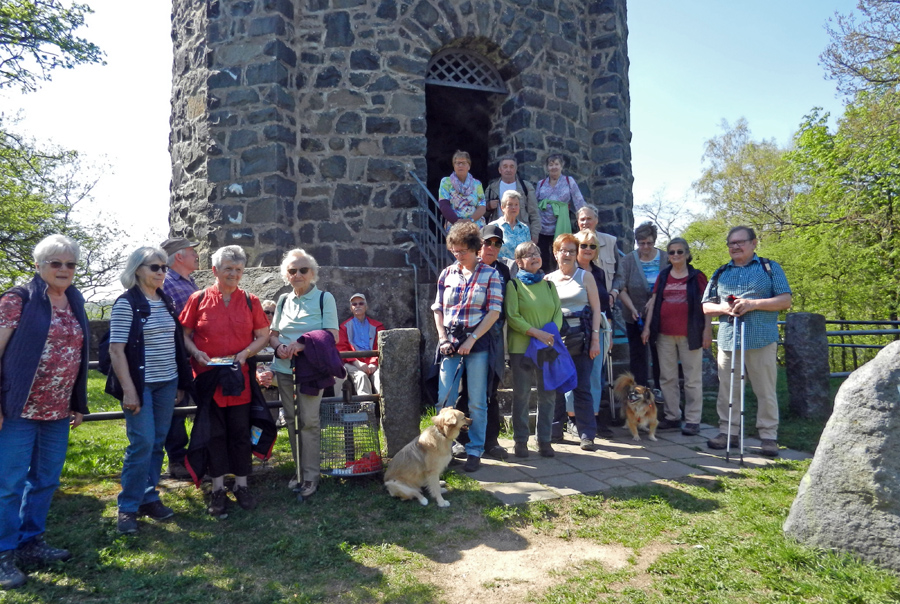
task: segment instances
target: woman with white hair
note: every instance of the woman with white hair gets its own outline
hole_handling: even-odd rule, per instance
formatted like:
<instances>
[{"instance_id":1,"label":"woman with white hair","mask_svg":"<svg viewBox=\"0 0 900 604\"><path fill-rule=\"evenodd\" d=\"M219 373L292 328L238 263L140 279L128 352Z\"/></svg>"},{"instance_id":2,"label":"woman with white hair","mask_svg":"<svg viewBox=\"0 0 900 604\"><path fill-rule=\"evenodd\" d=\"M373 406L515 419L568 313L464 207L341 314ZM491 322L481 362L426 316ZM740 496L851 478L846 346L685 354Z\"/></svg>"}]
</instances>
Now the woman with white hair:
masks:
<instances>
[{"instance_id":1,"label":"woman with white hair","mask_svg":"<svg viewBox=\"0 0 900 604\"><path fill-rule=\"evenodd\" d=\"M224 476L228 473L235 474L235 485L232 491L240 507L246 510L255 509L256 501L247 484L247 477L251 470L250 410L251 394L250 376L247 361L267 345L269 322L257 297L239 288L247 257L240 246L232 245L218 249L212 257L212 270L217 282L206 289L193 293L180 316L184 329L185 344L192 359L198 407L205 404L209 410L208 473L212 478L212 488L208 512L216 518L226 518L229 501L224 490ZM231 364L210 364L214 358L230 360Z\"/></svg>"},{"instance_id":2,"label":"woman with white hair","mask_svg":"<svg viewBox=\"0 0 900 604\"><path fill-rule=\"evenodd\" d=\"M89 329L82 294L72 285L81 252L76 241L61 235L51 235L38 243L33 252L36 274L30 282L7 291L0 298L0 386L0 542L0 589L20 587L27 581L16 562L27 566L71 559L70 551L52 547L44 541L46 521L53 495L57 489L67 450L69 430L79 425L87 412L87 388Z\"/></svg>"},{"instance_id":3,"label":"woman with white hair","mask_svg":"<svg viewBox=\"0 0 900 604\"><path fill-rule=\"evenodd\" d=\"M158 522L174 516L173 510L162 503L157 489L163 461L164 445L171 423L175 404L183 398L185 390L191 387L192 376L184 346L184 339L173 300L163 292L168 256L164 250L154 247L140 247L130 255L119 279L127 291L118 297L111 312L109 353L112 368L108 377L106 391L122 402L129 444L126 449L121 477L122 490L118 497L117 531L124 534L137 533L139 516L146 516Z\"/></svg>"},{"instance_id":4,"label":"woman with white hair","mask_svg":"<svg viewBox=\"0 0 900 604\"><path fill-rule=\"evenodd\" d=\"M298 339L309 332L317 330L325 330L331 333L336 343L339 336L339 325L335 300L332 294L320 291L316 286L319 268L315 259L304 250L297 248L286 252L281 265L281 272L285 282L292 287L292 291L281 295L277 303L268 343L276 350L272 368L275 373L286 422L293 459L300 464L302 483L298 486L296 477L290 480L289 488L293 489L299 486L298 494L305 498L316 492L320 472L320 432L319 409L323 391L319 390L317 394L306 394L294 386L294 379L291 368L291 359L305 349ZM299 412L299 435L295 430L295 418Z\"/></svg>"},{"instance_id":5,"label":"woman with white hair","mask_svg":"<svg viewBox=\"0 0 900 604\"><path fill-rule=\"evenodd\" d=\"M490 224L495 224L503 230L503 239L502 246L498 255L503 258L515 260L515 251L518 245L532 240L529 226L518 220L521 206L523 202L521 194L515 190L508 190L503 195L500 202L502 217Z\"/></svg>"}]
</instances>

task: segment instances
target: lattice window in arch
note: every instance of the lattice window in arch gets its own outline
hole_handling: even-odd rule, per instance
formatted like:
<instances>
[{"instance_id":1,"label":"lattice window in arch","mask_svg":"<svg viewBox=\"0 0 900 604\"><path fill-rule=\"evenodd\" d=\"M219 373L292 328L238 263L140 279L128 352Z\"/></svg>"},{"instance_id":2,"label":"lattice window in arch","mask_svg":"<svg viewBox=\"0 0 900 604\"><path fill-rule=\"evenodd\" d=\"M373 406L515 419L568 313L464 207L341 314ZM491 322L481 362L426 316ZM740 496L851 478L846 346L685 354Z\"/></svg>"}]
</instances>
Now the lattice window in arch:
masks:
<instances>
[{"instance_id":1,"label":"lattice window in arch","mask_svg":"<svg viewBox=\"0 0 900 604\"><path fill-rule=\"evenodd\" d=\"M476 53L461 48L452 48L441 51L430 60L425 82L431 84L470 89L480 90L497 93L507 94L508 90L499 73L487 59Z\"/></svg>"}]
</instances>

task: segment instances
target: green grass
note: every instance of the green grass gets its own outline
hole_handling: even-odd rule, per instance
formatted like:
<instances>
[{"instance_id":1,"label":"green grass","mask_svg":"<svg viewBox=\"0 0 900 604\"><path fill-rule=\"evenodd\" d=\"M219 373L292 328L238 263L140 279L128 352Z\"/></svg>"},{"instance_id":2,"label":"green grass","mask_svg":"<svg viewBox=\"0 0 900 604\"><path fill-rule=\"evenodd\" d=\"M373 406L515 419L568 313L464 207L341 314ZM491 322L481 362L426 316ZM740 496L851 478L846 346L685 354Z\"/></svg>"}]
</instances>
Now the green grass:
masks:
<instances>
[{"instance_id":1,"label":"green grass","mask_svg":"<svg viewBox=\"0 0 900 604\"><path fill-rule=\"evenodd\" d=\"M516 506L503 506L465 475L446 473L452 507L443 509L390 499L377 479L323 479L318 494L303 504L285 487L294 469L284 439L279 439L272 470L253 474L251 484L261 503L252 513L233 507L229 519L217 522L206 515L203 493L190 486L169 490L163 498L178 514L162 525L142 521L139 535L124 537L115 533L115 500L125 439L120 421L83 425L73 432L68 466L49 517L47 541L73 550L74 560L34 573L25 588L0 594L3 603L240 603L311 602L434 603L448 601L444 587L467 579L450 575L443 560L457 558L478 543L493 548L496 579L471 586L488 594L494 583L503 584L503 546L512 530L528 539L536 536L572 547L614 545L630 550L627 566L615 570L596 561L573 564L562 554L548 587L525 598L532 603L593 602L672 604L690 602L886 603L900 601L900 581L895 575L847 556L808 548L784 538L780 529L808 463L786 462L728 477L703 477ZM92 394L92 411L110 404L94 399Z\"/></svg>"}]
</instances>

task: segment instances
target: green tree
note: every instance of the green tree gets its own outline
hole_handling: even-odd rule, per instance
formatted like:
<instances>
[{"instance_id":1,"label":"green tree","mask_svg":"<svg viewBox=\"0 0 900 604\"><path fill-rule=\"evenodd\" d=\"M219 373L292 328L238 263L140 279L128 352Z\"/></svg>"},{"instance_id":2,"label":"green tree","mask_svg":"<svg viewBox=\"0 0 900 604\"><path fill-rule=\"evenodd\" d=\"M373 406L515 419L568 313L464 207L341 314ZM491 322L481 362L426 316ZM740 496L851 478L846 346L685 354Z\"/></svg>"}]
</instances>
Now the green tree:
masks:
<instances>
[{"instance_id":1,"label":"green tree","mask_svg":"<svg viewBox=\"0 0 900 604\"><path fill-rule=\"evenodd\" d=\"M900 82L900 0L858 0L859 21L856 14L838 15L830 21L827 28L832 40L820 58L830 77L838 80L838 89L851 95L861 90L892 89Z\"/></svg>"},{"instance_id":2,"label":"green tree","mask_svg":"<svg viewBox=\"0 0 900 604\"><path fill-rule=\"evenodd\" d=\"M93 11L85 4L75 3L67 7L57 0L0 0L0 88L17 86L26 92L35 90L41 82L50 80L53 70L60 68L69 69L81 64L102 63L102 52L96 45L76 35L76 31L83 26L85 16Z\"/></svg>"}]
</instances>

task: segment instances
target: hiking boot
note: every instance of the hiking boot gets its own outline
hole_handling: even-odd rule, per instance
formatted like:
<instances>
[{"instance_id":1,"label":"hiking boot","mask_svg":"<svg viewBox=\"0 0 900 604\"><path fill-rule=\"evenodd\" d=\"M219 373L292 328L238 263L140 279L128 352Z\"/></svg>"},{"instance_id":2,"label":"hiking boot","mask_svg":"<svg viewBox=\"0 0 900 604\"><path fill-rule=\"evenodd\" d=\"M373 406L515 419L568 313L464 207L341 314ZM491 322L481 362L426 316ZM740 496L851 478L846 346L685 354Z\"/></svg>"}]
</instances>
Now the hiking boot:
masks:
<instances>
[{"instance_id":1,"label":"hiking boot","mask_svg":"<svg viewBox=\"0 0 900 604\"><path fill-rule=\"evenodd\" d=\"M218 519L223 519L227 518L227 507L228 499L224 489L219 489L211 492L210 497L210 501L208 507L208 513L212 516Z\"/></svg>"},{"instance_id":2,"label":"hiking boot","mask_svg":"<svg viewBox=\"0 0 900 604\"><path fill-rule=\"evenodd\" d=\"M119 511L117 518L117 531L121 534L134 534L138 532L137 512L125 512Z\"/></svg>"},{"instance_id":3,"label":"hiking boot","mask_svg":"<svg viewBox=\"0 0 900 604\"><path fill-rule=\"evenodd\" d=\"M465 446L458 442L454 441L451 451L454 458L463 459L467 457Z\"/></svg>"},{"instance_id":4,"label":"hiking boot","mask_svg":"<svg viewBox=\"0 0 900 604\"><path fill-rule=\"evenodd\" d=\"M592 452L597 450L597 446L592 439L583 438L580 442L580 448L585 451L590 451Z\"/></svg>"},{"instance_id":5,"label":"hiking boot","mask_svg":"<svg viewBox=\"0 0 900 604\"><path fill-rule=\"evenodd\" d=\"M728 436L724 433L720 433L715 437L707 441L708 448L716 450L721 450L726 449ZM739 437L733 435L731 438L731 447L739 447Z\"/></svg>"},{"instance_id":6,"label":"hiking boot","mask_svg":"<svg viewBox=\"0 0 900 604\"><path fill-rule=\"evenodd\" d=\"M250 491L248 486L237 486L232 489L232 493L234 494L238 504L243 510L253 510L257 505L257 501Z\"/></svg>"},{"instance_id":7,"label":"hiking boot","mask_svg":"<svg viewBox=\"0 0 900 604\"><path fill-rule=\"evenodd\" d=\"M551 443L547 442L537 444L540 456L547 458L555 456L555 452L552 447Z\"/></svg>"},{"instance_id":8,"label":"hiking boot","mask_svg":"<svg viewBox=\"0 0 900 604\"><path fill-rule=\"evenodd\" d=\"M485 451L485 455L499 460L504 461L508 458L508 453L506 449L498 445L494 445Z\"/></svg>"},{"instance_id":9,"label":"hiking boot","mask_svg":"<svg viewBox=\"0 0 900 604\"><path fill-rule=\"evenodd\" d=\"M529 449L528 451L527 443L515 443L514 452L515 457L520 458L528 458L529 454Z\"/></svg>"},{"instance_id":10,"label":"hiking boot","mask_svg":"<svg viewBox=\"0 0 900 604\"><path fill-rule=\"evenodd\" d=\"M300 483L300 481L298 481L296 477L292 477L289 482L288 485L289 490L293 490L297 489L297 488Z\"/></svg>"},{"instance_id":11,"label":"hiking boot","mask_svg":"<svg viewBox=\"0 0 900 604\"><path fill-rule=\"evenodd\" d=\"M19 546L15 553L16 560L23 566L40 565L56 562L69 560L72 556L70 552L65 549L55 548L45 543L42 536L38 536L27 543Z\"/></svg>"},{"instance_id":12,"label":"hiking boot","mask_svg":"<svg viewBox=\"0 0 900 604\"><path fill-rule=\"evenodd\" d=\"M699 434L700 430L699 424L685 423L682 429L682 434L688 436L694 436Z\"/></svg>"},{"instance_id":13,"label":"hiking boot","mask_svg":"<svg viewBox=\"0 0 900 604\"><path fill-rule=\"evenodd\" d=\"M162 504L160 500L156 500L151 502L140 505L137 512L137 516L144 516L158 522L165 520L174 516L174 511L170 508Z\"/></svg>"},{"instance_id":14,"label":"hiking boot","mask_svg":"<svg viewBox=\"0 0 900 604\"><path fill-rule=\"evenodd\" d=\"M16 565L16 559L15 550L7 550L0 553L0 588L5 589L12 589L17 588L25 584L27 580L26 576Z\"/></svg>"},{"instance_id":15,"label":"hiking boot","mask_svg":"<svg viewBox=\"0 0 900 604\"><path fill-rule=\"evenodd\" d=\"M183 462L170 462L168 466L168 473L172 479L181 480L192 480L191 474L187 469Z\"/></svg>"},{"instance_id":16,"label":"hiking boot","mask_svg":"<svg viewBox=\"0 0 900 604\"><path fill-rule=\"evenodd\" d=\"M464 472L473 472L477 470L480 466L480 457L472 455L469 455L463 467Z\"/></svg>"},{"instance_id":17,"label":"hiking boot","mask_svg":"<svg viewBox=\"0 0 900 604\"><path fill-rule=\"evenodd\" d=\"M773 439L761 439L761 455L768 457L779 457L779 447L777 441Z\"/></svg>"},{"instance_id":18,"label":"hiking boot","mask_svg":"<svg viewBox=\"0 0 900 604\"><path fill-rule=\"evenodd\" d=\"M309 497L315 493L317 489L317 483L310 481L304 481L298 493L301 496L305 498Z\"/></svg>"},{"instance_id":19,"label":"hiking boot","mask_svg":"<svg viewBox=\"0 0 900 604\"><path fill-rule=\"evenodd\" d=\"M658 421L657 430L677 430L681 428L681 424L680 420L663 419Z\"/></svg>"}]
</instances>

